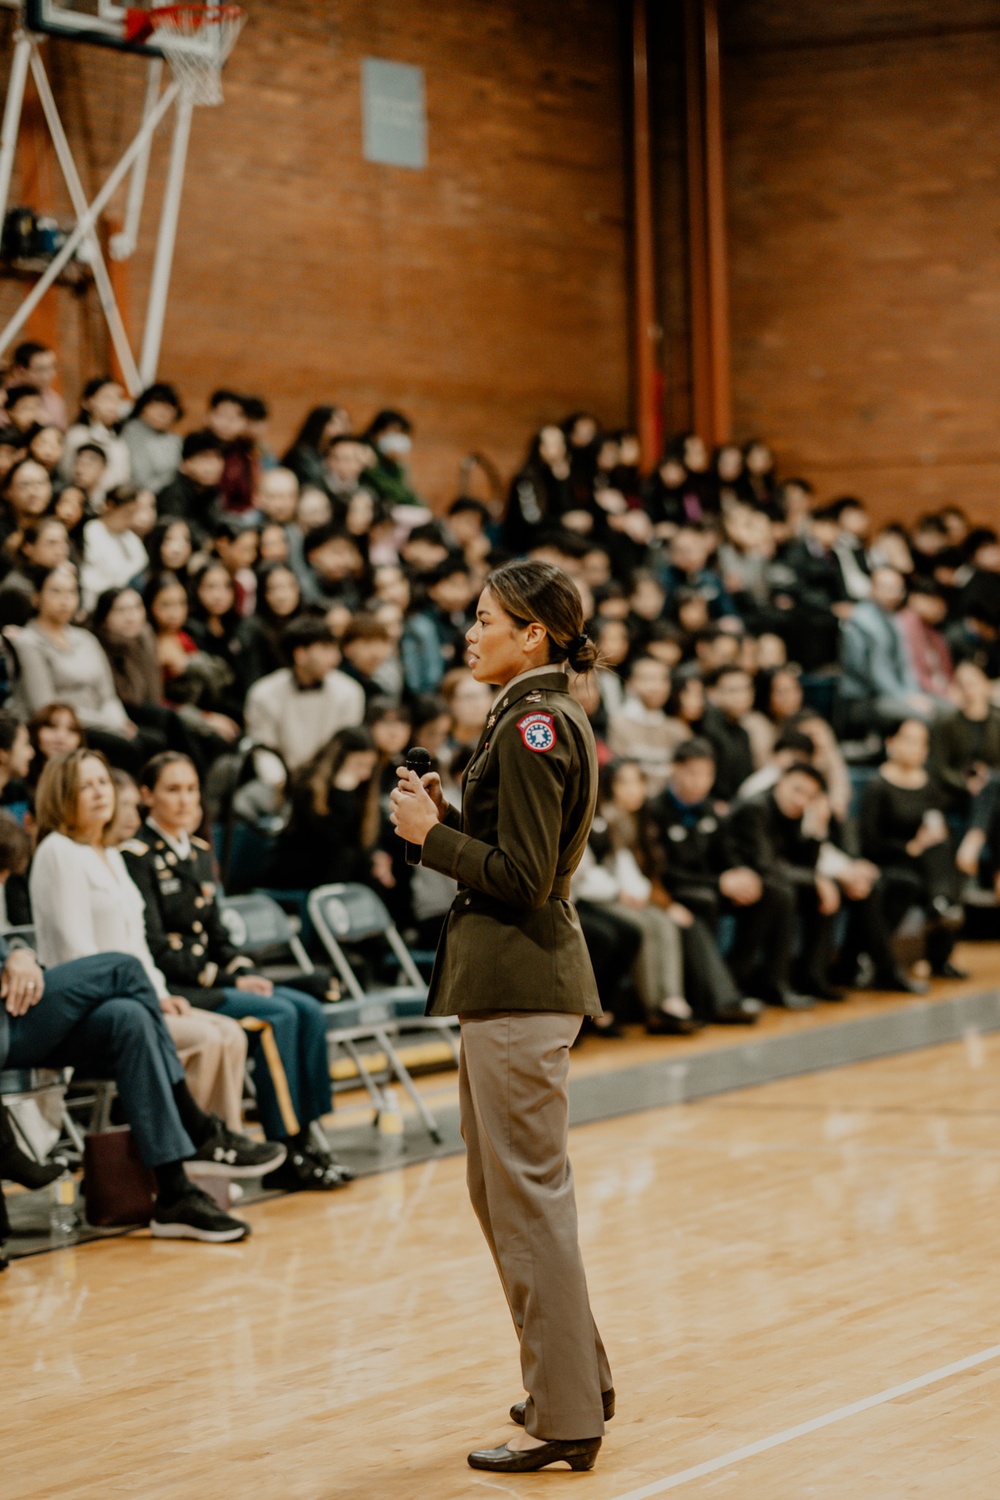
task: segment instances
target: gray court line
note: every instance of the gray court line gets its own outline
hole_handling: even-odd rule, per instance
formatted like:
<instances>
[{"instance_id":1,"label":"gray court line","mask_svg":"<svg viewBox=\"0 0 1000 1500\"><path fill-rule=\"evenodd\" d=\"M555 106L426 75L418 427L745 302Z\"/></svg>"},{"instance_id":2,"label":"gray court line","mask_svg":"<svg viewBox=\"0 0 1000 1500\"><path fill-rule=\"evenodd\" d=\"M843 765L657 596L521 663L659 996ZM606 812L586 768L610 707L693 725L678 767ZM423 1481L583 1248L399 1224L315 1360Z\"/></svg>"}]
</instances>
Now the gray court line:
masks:
<instances>
[{"instance_id":1,"label":"gray court line","mask_svg":"<svg viewBox=\"0 0 1000 1500\"><path fill-rule=\"evenodd\" d=\"M649 1500L668 1491L811 1433L1000 1357L1000 1344L940 1368L862 1400L840 1408L778 1433L614 1498L614 1500Z\"/></svg>"}]
</instances>

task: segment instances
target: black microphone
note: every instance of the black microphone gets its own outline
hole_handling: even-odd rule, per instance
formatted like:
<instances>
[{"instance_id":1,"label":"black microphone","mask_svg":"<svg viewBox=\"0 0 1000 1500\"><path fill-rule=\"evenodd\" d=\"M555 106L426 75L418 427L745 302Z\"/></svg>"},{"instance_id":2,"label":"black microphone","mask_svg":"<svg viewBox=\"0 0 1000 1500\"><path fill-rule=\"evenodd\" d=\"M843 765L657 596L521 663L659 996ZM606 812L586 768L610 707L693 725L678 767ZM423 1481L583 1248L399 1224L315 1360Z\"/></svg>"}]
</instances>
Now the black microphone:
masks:
<instances>
[{"instance_id":1,"label":"black microphone","mask_svg":"<svg viewBox=\"0 0 1000 1500\"><path fill-rule=\"evenodd\" d=\"M408 753L406 759L406 769L415 773L421 778L430 771L432 764L432 756L427 749L420 747L414 747ZM420 863L422 851L421 846L406 841L405 846L405 859L407 864L416 865Z\"/></svg>"}]
</instances>

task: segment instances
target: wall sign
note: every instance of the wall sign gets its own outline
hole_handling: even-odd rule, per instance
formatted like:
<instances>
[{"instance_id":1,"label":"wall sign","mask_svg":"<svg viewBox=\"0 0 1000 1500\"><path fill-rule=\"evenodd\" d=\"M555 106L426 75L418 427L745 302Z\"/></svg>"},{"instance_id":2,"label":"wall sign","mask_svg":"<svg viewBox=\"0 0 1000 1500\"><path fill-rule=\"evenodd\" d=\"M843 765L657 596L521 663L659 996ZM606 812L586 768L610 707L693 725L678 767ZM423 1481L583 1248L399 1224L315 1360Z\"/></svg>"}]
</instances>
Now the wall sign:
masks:
<instances>
[{"instance_id":1,"label":"wall sign","mask_svg":"<svg viewBox=\"0 0 1000 1500\"><path fill-rule=\"evenodd\" d=\"M427 164L427 129L425 103L424 70L418 67L366 57L362 63L363 149L365 158L372 161L415 168L425 168Z\"/></svg>"}]
</instances>

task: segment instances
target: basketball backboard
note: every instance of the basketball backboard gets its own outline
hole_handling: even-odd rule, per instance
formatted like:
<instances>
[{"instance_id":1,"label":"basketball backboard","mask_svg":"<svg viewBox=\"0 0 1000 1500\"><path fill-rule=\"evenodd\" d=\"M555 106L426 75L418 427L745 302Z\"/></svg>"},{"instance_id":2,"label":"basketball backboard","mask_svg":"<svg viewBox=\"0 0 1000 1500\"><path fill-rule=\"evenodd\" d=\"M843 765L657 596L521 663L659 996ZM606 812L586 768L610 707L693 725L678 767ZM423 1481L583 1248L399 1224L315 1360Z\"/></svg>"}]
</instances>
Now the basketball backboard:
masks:
<instances>
[{"instance_id":1,"label":"basketball backboard","mask_svg":"<svg viewBox=\"0 0 1000 1500\"><path fill-rule=\"evenodd\" d=\"M21 0L25 23L30 32L97 45L152 58L164 56L154 37L147 41L130 40L128 21L137 12L159 8L168 0L134 0L128 5L111 0ZM206 44L197 39L190 44L194 50L201 50Z\"/></svg>"}]
</instances>

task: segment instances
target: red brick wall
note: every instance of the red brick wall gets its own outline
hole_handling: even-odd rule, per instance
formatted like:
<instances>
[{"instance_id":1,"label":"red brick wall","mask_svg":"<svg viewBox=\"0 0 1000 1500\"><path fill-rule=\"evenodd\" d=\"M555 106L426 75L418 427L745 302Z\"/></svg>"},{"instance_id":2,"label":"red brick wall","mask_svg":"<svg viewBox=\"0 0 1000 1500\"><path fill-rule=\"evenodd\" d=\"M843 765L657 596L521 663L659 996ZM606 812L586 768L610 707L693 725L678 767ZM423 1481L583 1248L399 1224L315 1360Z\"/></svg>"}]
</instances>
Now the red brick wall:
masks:
<instances>
[{"instance_id":1,"label":"red brick wall","mask_svg":"<svg viewBox=\"0 0 1000 1500\"><path fill-rule=\"evenodd\" d=\"M509 474L534 426L575 406L591 406L609 423L628 414L627 292L621 10L616 1L444 0L430 11L390 0L247 0L251 18L226 77L227 105L196 115L161 371L180 383L193 413L217 381L258 390L273 400L275 444L282 445L309 403L338 399L362 422L381 404L401 404L417 421L416 481L439 503L454 493L461 455L482 448ZM774 439L784 467L813 474L824 494L860 490L885 513L956 498L984 517L996 512L1000 475L996 393L1000 385L1000 112L997 108L1000 44L996 0L834 0L822 8L788 0L724 0L724 25L736 424L740 435L761 432ZM665 381L668 428L686 421L687 370L678 3L653 8ZM143 76L136 63L91 49L50 43L53 75L72 133L92 162L92 188L135 124ZM360 60L369 54L426 68L431 163L424 173L367 163L361 156ZM69 366L104 364L98 320L63 297L63 324ZM153 223L148 215L143 251L134 264L134 310L141 315ZM151 202L162 179L166 142L154 155ZM0 284L0 313L13 304L14 288Z\"/></svg>"},{"instance_id":2,"label":"red brick wall","mask_svg":"<svg viewBox=\"0 0 1000 1500\"><path fill-rule=\"evenodd\" d=\"M736 427L741 436L761 432L774 439L784 467L813 475L825 495L854 491L870 498L882 514L899 514L955 499L983 519L1000 520L1000 115L1000 16L993 0L884 0L876 7L862 0L808 7L785 0L730 0L724 7Z\"/></svg>"},{"instance_id":3,"label":"red brick wall","mask_svg":"<svg viewBox=\"0 0 1000 1500\"><path fill-rule=\"evenodd\" d=\"M402 406L417 423L413 468L418 485L439 503L456 493L459 461L471 449L483 449L507 474L515 467L533 428L576 407L594 408L609 424L625 421L628 408L627 275L621 94L622 44L617 0L566 0L554 7L523 0L444 0L430 8L383 0L247 0L249 20L225 79L226 105L196 112L160 373L178 382L194 416L213 385L224 383L262 393L272 400L274 440L281 447L312 403L342 401L361 425L382 405ZM58 91L75 139L87 143L95 185L137 121L142 66L101 50L49 43ZM430 164L425 172L369 163L362 158L360 68L364 55L415 64L426 69ZM153 219L148 213L143 250L134 268L134 307L142 314ZM159 144L151 173L151 200L162 178L166 148ZM76 348L75 317L64 311L67 340ZM10 285L2 287L0 311L13 304Z\"/></svg>"}]
</instances>

